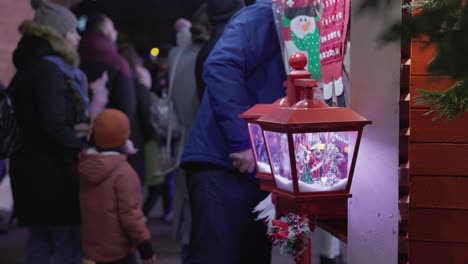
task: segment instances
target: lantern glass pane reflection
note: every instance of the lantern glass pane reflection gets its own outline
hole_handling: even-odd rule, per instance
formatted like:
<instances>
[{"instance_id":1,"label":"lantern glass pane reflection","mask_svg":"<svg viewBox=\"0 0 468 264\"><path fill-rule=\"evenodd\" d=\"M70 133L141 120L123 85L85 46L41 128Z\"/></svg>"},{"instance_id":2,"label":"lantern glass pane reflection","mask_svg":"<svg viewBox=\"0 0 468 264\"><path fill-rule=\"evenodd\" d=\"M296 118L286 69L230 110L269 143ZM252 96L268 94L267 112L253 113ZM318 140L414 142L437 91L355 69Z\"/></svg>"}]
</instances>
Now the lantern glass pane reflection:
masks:
<instances>
[{"instance_id":1,"label":"lantern glass pane reflection","mask_svg":"<svg viewBox=\"0 0 468 264\"><path fill-rule=\"evenodd\" d=\"M293 138L294 146L297 175L300 192L315 192L328 191L345 190L347 183L356 141L358 134L357 130L348 132L329 132L303 133L293 134Z\"/></svg>"},{"instance_id":2,"label":"lantern glass pane reflection","mask_svg":"<svg viewBox=\"0 0 468 264\"><path fill-rule=\"evenodd\" d=\"M273 171L273 175L275 179L277 187L288 191L293 191L293 186L291 172L291 166L289 153L287 133L283 133L268 131L264 131L265 138L272 167Z\"/></svg>"},{"instance_id":3,"label":"lantern glass pane reflection","mask_svg":"<svg viewBox=\"0 0 468 264\"><path fill-rule=\"evenodd\" d=\"M254 146L253 147L256 163L257 161L257 168L260 172L267 173L271 173L271 167L270 167L265 144L264 139L262 134L262 130L260 126L256 124L249 123L248 126L251 138Z\"/></svg>"}]
</instances>

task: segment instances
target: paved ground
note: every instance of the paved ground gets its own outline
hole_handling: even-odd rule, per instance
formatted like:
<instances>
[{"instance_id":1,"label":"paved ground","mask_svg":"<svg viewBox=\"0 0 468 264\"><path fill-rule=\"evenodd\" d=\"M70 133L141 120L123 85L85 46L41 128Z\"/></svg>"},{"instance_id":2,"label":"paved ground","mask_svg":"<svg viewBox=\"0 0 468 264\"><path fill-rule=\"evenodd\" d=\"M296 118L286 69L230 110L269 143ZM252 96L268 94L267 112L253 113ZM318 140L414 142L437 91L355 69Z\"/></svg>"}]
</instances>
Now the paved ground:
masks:
<instances>
[{"instance_id":1,"label":"paved ground","mask_svg":"<svg viewBox=\"0 0 468 264\"><path fill-rule=\"evenodd\" d=\"M157 220L161 213L161 205L157 204L153 212L153 218L150 219L148 225L154 238L153 243L155 249L158 255L158 264L180 264L180 251L178 243L171 238L171 225L158 220ZM7 235L0 235L0 264L24 264L25 246L27 235L25 230L17 228L16 226L10 226ZM0 215L4 218L8 218L8 211L11 207L11 195L9 187L8 177L0 186ZM294 262L286 257L281 256L275 251L273 254L273 259L272 264L293 264Z\"/></svg>"}]
</instances>

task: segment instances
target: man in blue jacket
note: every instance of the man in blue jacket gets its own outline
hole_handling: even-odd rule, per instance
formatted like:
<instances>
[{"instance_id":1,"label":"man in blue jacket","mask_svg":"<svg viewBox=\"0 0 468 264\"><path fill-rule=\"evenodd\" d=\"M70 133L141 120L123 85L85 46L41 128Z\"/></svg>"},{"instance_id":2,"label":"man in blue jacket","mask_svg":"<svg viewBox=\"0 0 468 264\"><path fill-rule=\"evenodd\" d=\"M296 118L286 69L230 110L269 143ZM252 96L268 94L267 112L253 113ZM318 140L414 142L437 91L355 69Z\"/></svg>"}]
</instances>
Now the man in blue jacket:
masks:
<instances>
[{"instance_id":1,"label":"man in blue jacket","mask_svg":"<svg viewBox=\"0 0 468 264\"><path fill-rule=\"evenodd\" d=\"M203 77L206 84L206 90L182 159L183 165L188 174L187 178L193 218L190 247L190 263L215 264L271 263L271 245L266 234L266 228L261 221L256 221L252 210L266 195L260 191L253 173L255 166L245 122L237 116L257 103L271 103L284 95L283 83L285 76L279 42L274 23L271 0L257 0L255 4L241 10L233 17L205 63Z\"/></svg>"}]
</instances>

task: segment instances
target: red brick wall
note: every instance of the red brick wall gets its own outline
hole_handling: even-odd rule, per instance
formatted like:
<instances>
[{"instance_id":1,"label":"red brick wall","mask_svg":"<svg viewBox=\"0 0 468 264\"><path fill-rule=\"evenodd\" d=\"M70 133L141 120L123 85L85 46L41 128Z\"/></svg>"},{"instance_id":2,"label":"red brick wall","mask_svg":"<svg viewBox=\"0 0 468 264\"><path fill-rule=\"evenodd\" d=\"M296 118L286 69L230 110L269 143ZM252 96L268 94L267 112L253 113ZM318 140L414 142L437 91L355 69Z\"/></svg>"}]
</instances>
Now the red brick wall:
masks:
<instances>
[{"instance_id":1,"label":"red brick wall","mask_svg":"<svg viewBox=\"0 0 468 264\"><path fill-rule=\"evenodd\" d=\"M33 12L29 4L29 1L23 0L1 0L0 3L0 80L5 83L9 82L13 76L15 70L12 63L12 54L20 37L20 35L17 29L19 24L25 19L29 19L33 17Z\"/></svg>"}]
</instances>

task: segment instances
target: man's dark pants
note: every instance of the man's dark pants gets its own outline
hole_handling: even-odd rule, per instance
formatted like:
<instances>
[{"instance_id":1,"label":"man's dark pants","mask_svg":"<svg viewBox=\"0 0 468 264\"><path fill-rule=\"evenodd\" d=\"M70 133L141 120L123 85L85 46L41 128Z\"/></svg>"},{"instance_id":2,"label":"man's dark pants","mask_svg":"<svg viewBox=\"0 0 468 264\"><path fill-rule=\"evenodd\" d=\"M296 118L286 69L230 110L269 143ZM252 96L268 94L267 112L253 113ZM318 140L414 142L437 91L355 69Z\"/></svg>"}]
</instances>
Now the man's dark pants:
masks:
<instances>
[{"instance_id":1,"label":"man's dark pants","mask_svg":"<svg viewBox=\"0 0 468 264\"><path fill-rule=\"evenodd\" d=\"M271 262L271 244L267 236L265 224L261 221L255 221L256 216L252 211L257 204L266 197L267 193L261 192L253 179L244 174L209 164L197 164L187 168L188 175L187 179L192 213L191 237L188 263L193 264L266 264Z\"/></svg>"}]
</instances>

